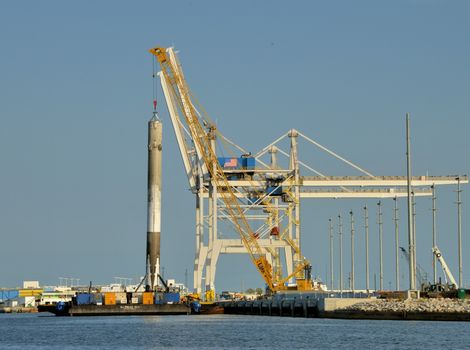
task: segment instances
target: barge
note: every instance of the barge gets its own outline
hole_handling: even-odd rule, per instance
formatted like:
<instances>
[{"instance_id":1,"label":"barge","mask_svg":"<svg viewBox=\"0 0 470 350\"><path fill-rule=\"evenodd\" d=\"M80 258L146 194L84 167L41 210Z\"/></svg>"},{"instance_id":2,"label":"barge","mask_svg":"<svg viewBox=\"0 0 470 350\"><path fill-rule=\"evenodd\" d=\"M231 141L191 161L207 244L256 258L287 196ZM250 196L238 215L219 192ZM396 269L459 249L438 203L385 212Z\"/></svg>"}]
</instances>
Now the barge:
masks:
<instances>
[{"instance_id":1,"label":"barge","mask_svg":"<svg viewBox=\"0 0 470 350\"><path fill-rule=\"evenodd\" d=\"M108 292L104 293L79 293L69 302L59 302L55 304L45 305L38 305L38 312L49 312L59 316L101 316L124 315L187 315L191 313L191 310L198 311L198 306L195 302L190 303L180 300L180 294L176 292L159 292L129 293L119 293Z\"/></svg>"},{"instance_id":2,"label":"barge","mask_svg":"<svg viewBox=\"0 0 470 350\"><path fill-rule=\"evenodd\" d=\"M191 312L191 306L183 303L175 304L127 304L105 305L76 305L64 303L59 303L56 305L46 305L37 307L39 312L49 312L54 314L57 316L116 316L143 315L189 315Z\"/></svg>"}]
</instances>

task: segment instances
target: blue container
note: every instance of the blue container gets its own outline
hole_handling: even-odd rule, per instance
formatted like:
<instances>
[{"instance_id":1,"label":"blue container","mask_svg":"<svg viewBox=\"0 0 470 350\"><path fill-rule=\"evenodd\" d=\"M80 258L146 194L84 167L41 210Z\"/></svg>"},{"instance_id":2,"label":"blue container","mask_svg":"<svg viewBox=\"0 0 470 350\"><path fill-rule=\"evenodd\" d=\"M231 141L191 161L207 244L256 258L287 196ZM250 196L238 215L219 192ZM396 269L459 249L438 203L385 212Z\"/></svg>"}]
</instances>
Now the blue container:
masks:
<instances>
[{"instance_id":1,"label":"blue container","mask_svg":"<svg viewBox=\"0 0 470 350\"><path fill-rule=\"evenodd\" d=\"M158 293L155 293L155 304L162 304L166 303L164 301L164 294L160 292L156 292Z\"/></svg>"},{"instance_id":2,"label":"blue container","mask_svg":"<svg viewBox=\"0 0 470 350\"><path fill-rule=\"evenodd\" d=\"M4 301L12 299L15 299L19 297L19 291L17 290L3 290L1 291L0 292L0 300Z\"/></svg>"},{"instance_id":3,"label":"blue container","mask_svg":"<svg viewBox=\"0 0 470 350\"><path fill-rule=\"evenodd\" d=\"M77 305L85 305L94 304L95 302L94 296L92 294L88 293L81 293L76 295L76 299Z\"/></svg>"},{"instance_id":4,"label":"blue container","mask_svg":"<svg viewBox=\"0 0 470 350\"><path fill-rule=\"evenodd\" d=\"M243 163L243 167L246 169L251 170L255 169L256 163L256 159L253 157L248 157L246 158L242 158L244 159Z\"/></svg>"},{"instance_id":5,"label":"blue container","mask_svg":"<svg viewBox=\"0 0 470 350\"><path fill-rule=\"evenodd\" d=\"M166 293L163 295L163 299L165 303L179 303L180 301L180 294L178 293Z\"/></svg>"}]
</instances>

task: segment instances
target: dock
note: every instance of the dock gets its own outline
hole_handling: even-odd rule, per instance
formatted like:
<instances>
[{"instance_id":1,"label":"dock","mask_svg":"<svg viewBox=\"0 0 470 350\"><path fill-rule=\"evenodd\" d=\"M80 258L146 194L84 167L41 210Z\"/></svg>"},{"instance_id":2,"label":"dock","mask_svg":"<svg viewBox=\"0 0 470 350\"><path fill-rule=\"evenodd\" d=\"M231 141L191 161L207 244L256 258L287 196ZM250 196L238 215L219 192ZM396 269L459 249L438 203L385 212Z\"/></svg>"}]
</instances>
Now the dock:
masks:
<instances>
[{"instance_id":1,"label":"dock","mask_svg":"<svg viewBox=\"0 0 470 350\"><path fill-rule=\"evenodd\" d=\"M354 319L389 320L458 321L470 321L470 300L463 301L430 299L426 301L420 300L398 301L394 300L387 301L382 299L370 298L345 298L331 297L327 295L312 295L285 299L268 299L249 301L228 301L219 303L225 314L235 314L265 316L298 317L311 318ZM446 305L434 308L434 304Z\"/></svg>"}]
</instances>

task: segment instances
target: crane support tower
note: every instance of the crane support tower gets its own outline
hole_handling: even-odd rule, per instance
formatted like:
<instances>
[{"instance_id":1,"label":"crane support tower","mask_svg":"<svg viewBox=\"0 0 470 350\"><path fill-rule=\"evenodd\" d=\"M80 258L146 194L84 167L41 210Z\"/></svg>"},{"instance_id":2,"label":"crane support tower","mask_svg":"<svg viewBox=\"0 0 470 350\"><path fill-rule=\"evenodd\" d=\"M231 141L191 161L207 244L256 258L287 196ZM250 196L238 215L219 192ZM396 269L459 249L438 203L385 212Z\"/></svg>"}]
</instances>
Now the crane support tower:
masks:
<instances>
[{"instance_id":1,"label":"crane support tower","mask_svg":"<svg viewBox=\"0 0 470 350\"><path fill-rule=\"evenodd\" d=\"M146 289L150 290L154 290L158 282L157 276L159 276L160 270L160 245L161 223L161 182L162 160L162 123L156 116L156 112L148 124L148 199L147 206L148 210L147 217L147 236L146 259L146 274L147 278L146 285Z\"/></svg>"},{"instance_id":2,"label":"crane support tower","mask_svg":"<svg viewBox=\"0 0 470 350\"><path fill-rule=\"evenodd\" d=\"M196 250L194 268L194 293L205 294L207 299L214 298L215 280L218 259L221 254L248 254L269 289L274 292L286 289L308 290L318 288L318 284L310 278L311 264L301 253L301 200L320 198L391 198L406 197L407 176L376 176L334 152L297 130L291 129L256 153L251 153L228 138L220 132L194 96L187 83L178 57L173 48L156 47L150 50L160 65L159 77L191 192L195 195L196 227ZM353 168L360 176L327 176L300 160L298 144L302 141L311 145ZM412 176L411 181L415 196L431 196L430 186L456 184L456 176ZM460 176L460 183L468 183L467 176ZM287 142L289 149L285 152L281 146ZM310 175L303 175L300 169L309 171ZM280 157L286 157L287 161L281 162ZM215 146L225 146L223 150Z\"/></svg>"}]
</instances>

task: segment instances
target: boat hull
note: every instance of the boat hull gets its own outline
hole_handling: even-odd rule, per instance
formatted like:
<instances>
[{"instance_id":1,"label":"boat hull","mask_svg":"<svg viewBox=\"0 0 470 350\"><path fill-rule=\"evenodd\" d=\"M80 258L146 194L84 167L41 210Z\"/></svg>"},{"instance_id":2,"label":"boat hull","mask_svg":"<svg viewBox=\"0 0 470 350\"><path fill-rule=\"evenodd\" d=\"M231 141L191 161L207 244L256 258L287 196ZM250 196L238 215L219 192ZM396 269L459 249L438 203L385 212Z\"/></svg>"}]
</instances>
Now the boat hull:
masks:
<instances>
[{"instance_id":1,"label":"boat hull","mask_svg":"<svg viewBox=\"0 0 470 350\"><path fill-rule=\"evenodd\" d=\"M116 316L123 315L121 316L136 315L189 315L191 311L190 307L185 304L148 304L150 305L142 304L120 304L116 305L76 305L66 306L59 310L57 308L46 310L58 316Z\"/></svg>"}]
</instances>

